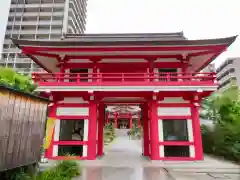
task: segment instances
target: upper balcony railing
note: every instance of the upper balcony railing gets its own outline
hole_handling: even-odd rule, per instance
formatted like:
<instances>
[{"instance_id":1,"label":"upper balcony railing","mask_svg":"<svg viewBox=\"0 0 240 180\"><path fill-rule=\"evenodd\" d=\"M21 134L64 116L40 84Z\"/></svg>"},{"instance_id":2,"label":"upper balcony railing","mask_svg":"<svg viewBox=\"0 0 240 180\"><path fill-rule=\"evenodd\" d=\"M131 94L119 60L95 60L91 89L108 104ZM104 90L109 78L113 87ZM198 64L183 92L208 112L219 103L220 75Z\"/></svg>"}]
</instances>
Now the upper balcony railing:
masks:
<instances>
[{"instance_id":1,"label":"upper balcony railing","mask_svg":"<svg viewBox=\"0 0 240 180\"><path fill-rule=\"evenodd\" d=\"M217 85L215 73L156 73L53 73L55 74L49 73L33 73L32 76L33 80L40 86L66 86L73 85L71 86L91 85L102 86L106 85L117 86L126 85L131 86L154 85L177 85Z\"/></svg>"}]
</instances>

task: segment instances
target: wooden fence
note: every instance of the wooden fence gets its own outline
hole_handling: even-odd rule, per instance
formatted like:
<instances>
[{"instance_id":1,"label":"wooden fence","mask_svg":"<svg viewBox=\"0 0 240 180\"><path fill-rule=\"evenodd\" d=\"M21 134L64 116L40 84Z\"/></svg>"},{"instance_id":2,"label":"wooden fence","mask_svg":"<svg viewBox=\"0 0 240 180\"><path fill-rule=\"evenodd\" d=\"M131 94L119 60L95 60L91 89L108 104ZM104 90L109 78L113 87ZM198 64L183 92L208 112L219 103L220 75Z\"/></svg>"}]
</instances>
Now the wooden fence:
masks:
<instances>
[{"instance_id":1,"label":"wooden fence","mask_svg":"<svg viewBox=\"0 0 240 180\"><path fill-rule=\"evenodd\" d=\"M6 87L0 86L0 171L2 171L10 169L35 163L39 161L41 148L45 132L45 126L47 111L48 104L48 100L32 95L20 92Z\"/></svg>"}]
</instances>

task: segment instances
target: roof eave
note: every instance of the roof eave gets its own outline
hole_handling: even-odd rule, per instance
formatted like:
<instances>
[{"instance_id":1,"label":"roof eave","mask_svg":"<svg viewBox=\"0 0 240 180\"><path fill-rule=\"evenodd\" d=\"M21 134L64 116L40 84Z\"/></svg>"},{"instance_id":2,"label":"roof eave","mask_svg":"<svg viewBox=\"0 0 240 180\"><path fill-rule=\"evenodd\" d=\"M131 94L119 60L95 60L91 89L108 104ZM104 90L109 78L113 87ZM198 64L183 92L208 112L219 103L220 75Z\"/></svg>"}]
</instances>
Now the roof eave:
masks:
<instances>
[{"instance_id":1,"label":"roof eave","mask_svg":"<svg viewBox=\"0 0 240 180\"><path fill-rule=\"evenodd\" d=\"M106 46L119 45L123 45L121 44L132 46L137 45L135 46L143 45L147 45L145 46L151 45L158 46L176 46L183 45L181 46L198 45L200 46L205 45L226 44L226 46L229 46L236 40L237 36L233 36L231 37L215 39L192 40L161 40L152 40L154 39L144 40L134 39L130 41L121 41L121 39L116 40L112 39L107 41L91 40L84 40L73 38L72 40L68 39L55 41L44 41L26 40L12 39L13 43L20 48L23 46L51 47L58 47L89 46Z\"/></svg>"}]
</instances>

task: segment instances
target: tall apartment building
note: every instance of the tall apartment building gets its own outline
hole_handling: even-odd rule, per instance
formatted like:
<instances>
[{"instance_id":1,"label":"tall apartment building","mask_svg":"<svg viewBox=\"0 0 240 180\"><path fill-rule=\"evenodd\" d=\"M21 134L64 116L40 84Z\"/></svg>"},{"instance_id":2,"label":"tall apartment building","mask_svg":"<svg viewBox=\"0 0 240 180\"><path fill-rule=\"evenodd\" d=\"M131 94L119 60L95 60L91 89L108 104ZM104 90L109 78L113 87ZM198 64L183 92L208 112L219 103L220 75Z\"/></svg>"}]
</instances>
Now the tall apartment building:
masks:
<instances>
[{"instance_id":1,"label":"tall apartment building","mask_svg":"<svg viewBox=\"0 0 240 180\"><path fill-rule=\"evenodd\" d=\"M240 68L239 70L240 64L240 58L230 58L226 60L225 59L224 63L219 66L216 70L217 80L219 84L219 89L224 89L228 88L233 79L235 81L240 88Z\"/></svg>"},{"instance_id":2,"label":"tall apartment building","mask_svg":"<svg viewBox=\"0 0 240 180\"><path fill-rule=\"evenodd\" d=\"M38 39L45 40L58 40L67 33L70 34L80 33L84 33L85 29L86 19L86 14L87 0L11 0L11 4L9 12L9 16L4 39L2 57L0 61L0 66L12 67L18 71L27 74L37 71L41 71L41 69L26 56L21 54L19 49L12 43L11 38L26 39L30 39L34 40Z\"/></svg>"}]
</instances>

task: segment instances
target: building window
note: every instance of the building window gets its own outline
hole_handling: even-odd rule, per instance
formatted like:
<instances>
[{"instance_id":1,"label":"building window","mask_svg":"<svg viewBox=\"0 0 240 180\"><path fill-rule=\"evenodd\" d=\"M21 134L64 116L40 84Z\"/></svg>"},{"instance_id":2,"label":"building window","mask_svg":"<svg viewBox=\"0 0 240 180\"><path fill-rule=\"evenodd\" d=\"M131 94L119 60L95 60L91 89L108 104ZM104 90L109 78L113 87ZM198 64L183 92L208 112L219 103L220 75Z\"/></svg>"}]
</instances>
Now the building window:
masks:
<instances>
[{"instance_id":1,"label":"building window","mask_svg":"<svg viewBox=\"0 0 240 180\"><path fill-rule=\"evenodd\" d=\"M76 156L82 156L83 154L83 145L80 145L73 142L79 141L83 142L84 140L84 124L85 120L84 119L74 120L66 119L68 120L60 120L60 125L59 142L60 140L58 147L58 156L65 156L68 154ZM72 144L64 145L60 143L62 141L72 141Z\"/></svg>"},{"instance_id":2,"label":"building window","mask_svg":"<svg viewBox=\"0 0 240 180\"><path fill-rule=\"evenodd\" d=\"M79 141L83 141L84 124L84 120L82 119L80 120L61 120L60 123L60 131L59 140L62 141L74 141L78 140Z\"/></svg>"},{"instance_id":3,"label":"building window","mask_svg":"<svg viewBox=\"0 0 240 180\"><path fill-rule=\"evenodd\" d=\"M3 47L5 49L9 48L9 44L4 44Z\"/></svg>"},{"instance_id":4,"label":"building window","mask_svg":"<svg viewBox=\"0 0 240 180\"><path fill-rule=\"evenodd\" d=\"M189 140L188 136L187 121L188 120L163 120L163 133L164 141L187 141Z\"/></svg>"},{"instance_id":5,"label":"building window","mask_svg":"<svg viewBox=\"0 0 240 180\"><path fill-rule=\"evenodd\" d=\"M188 142L192 139L191 136L193 135L189 134L189 132L191 133L192 132L187 129L189 128L193 128L188 126L188 121L190 120L184 119L164 119L162 120L163 134L162 142L168 143L164 145L160 145L160 148L162 148L164 152L164 157L190 157L190 147L192 144L192 142Z\"/></svg>"}]
</instances>

